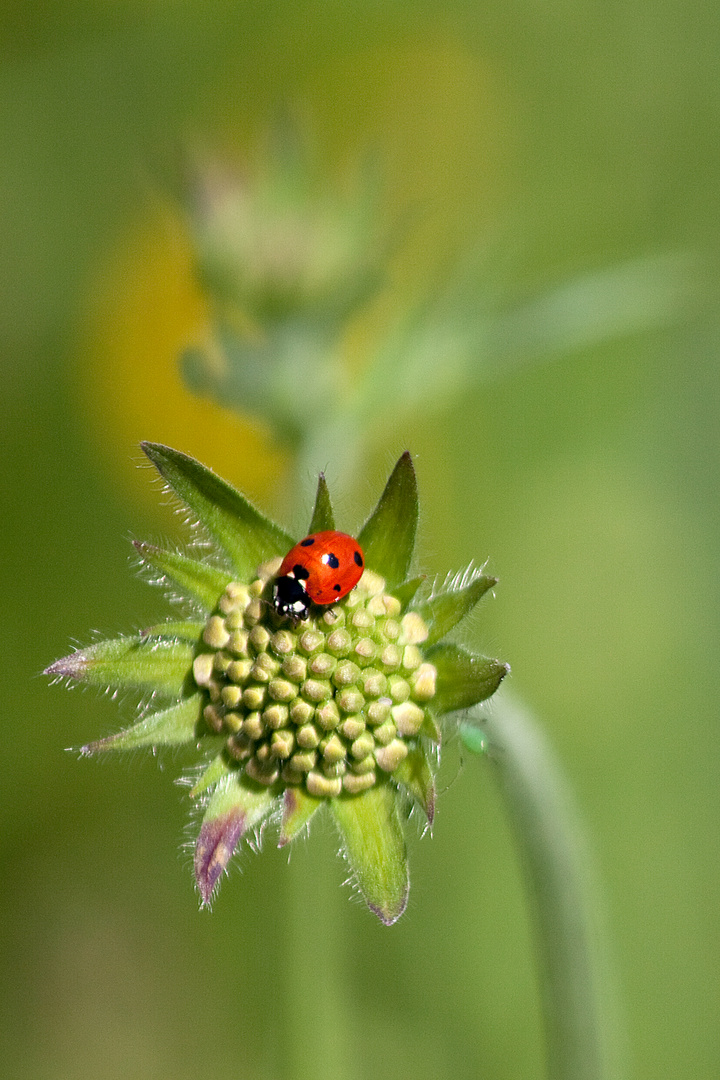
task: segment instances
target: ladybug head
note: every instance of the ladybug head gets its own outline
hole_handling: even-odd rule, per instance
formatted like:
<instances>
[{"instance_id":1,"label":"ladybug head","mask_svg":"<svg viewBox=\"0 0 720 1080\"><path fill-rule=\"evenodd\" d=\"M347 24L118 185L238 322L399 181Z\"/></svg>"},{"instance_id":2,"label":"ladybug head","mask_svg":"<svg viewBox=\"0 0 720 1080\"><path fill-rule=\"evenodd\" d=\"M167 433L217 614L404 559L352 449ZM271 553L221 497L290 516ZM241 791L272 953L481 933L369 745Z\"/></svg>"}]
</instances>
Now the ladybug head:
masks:
<instances>
[{"instance_id":1,"label":"ladybug head","mask_svg":"<svg viewBox=\"0 0 720 1080\"><path fill-rule=\"evenodd\" d=\"M297 621L307 619L311 601L305 588L304 581L292 575L283 575L276 579L273 590L273 605L277 614L282 617L289 617Z\"/></svg>"}]
</instances>

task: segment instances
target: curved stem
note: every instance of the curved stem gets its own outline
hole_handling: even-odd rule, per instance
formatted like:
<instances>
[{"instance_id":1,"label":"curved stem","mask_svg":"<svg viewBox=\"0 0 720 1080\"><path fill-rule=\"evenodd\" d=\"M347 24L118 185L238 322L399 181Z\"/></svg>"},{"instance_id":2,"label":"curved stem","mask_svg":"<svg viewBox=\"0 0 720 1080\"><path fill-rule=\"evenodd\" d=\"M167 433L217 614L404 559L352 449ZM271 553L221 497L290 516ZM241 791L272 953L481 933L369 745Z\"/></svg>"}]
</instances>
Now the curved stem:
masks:
<instances>
[{"instance_id":1,"label":"curved stem","mask_svg":"<svg viewBox=\"0 0 720 1080\"><path fill-rule=\"evenodd\" d=\"M540 974L550 1080L615 1080L619 1075L617 1025L609 1009L606 961L600 946L594 877L582 830L557 760L528 710L503 693L493 700L492 717L482 717L482 735L477 727L466 723L461 729L462 739L471 750L486 750L494 765L515 831L531 899Z\"/></svg>"}]
</instances>

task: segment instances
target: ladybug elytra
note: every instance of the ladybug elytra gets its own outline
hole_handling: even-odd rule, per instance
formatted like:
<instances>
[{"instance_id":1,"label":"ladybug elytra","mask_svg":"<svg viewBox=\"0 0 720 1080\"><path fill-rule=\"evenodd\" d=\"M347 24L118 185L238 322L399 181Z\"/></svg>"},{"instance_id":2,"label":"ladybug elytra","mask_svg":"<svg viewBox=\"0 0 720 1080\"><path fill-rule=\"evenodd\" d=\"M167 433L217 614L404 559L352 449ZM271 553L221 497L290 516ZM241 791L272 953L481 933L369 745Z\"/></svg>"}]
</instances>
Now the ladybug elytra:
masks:
<instances>
[{"instance_id":1,"label":"ladybug elytra","mask_svg":"<svg viewBox=\"0 0 720 1080\"><path fill-rule=\"evenodd\" d=\"M347 595L357 584L364 570L364 557L358 542L347 534L330 530L309 535L292 548L284 558L273 588L273 604L277 614L297 621L307 619L311 603L322 606L331 604Z\"/></svg>"}]
</instances>

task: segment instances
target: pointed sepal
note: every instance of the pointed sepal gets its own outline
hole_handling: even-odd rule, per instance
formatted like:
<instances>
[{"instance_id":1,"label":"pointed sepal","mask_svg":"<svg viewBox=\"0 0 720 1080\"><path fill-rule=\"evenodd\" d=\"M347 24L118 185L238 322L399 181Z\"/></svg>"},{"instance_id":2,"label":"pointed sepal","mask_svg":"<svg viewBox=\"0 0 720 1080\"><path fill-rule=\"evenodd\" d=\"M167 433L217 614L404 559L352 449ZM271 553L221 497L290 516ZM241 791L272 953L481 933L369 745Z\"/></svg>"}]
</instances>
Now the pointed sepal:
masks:
<instances>
[{"instance_id":1,"label":"pointed sepal","mask_svg":"<svg viewBox=\"0 0 720 1080\"><path fill-rule=\"evenodd\" d=\"M179 639L188 642L199 643L206 623L184 620L177 621L169 621L145 628L140 633L141 639L160 638L171 640Z\"/></svg>"},{"instance_id":2,"label":"pointed sepal","mask_svg":"<svg viewBox=\"0 0 720 1080\"><path fill-rule=\"evenodd\" d=\"M439 746L442 740L442 732L430 708L426 708L424 718L420 729L420 733L428 738Z\"/></svg>"},{"instance_id":3,"label":"pointed sepal","mask_svg":"<svg viewBox=\"0 0 720 1080\"><path fill-rule=\"evenodd\" d=\"M88 755L109 750L124 750L145 747L177 746L195 742L203 732L204 726L202 719L203 698L202 694L195 694L174 705L145 717L129 728L107 737L90 743L82 748L82 753Z\"/></svg>"},{"instance_id":4,"label":"pointed sepal","mask_svg":"<svg viewBox=\"0 0 720 1080\"><path fill-rule=\"evenodd\" d=\"M258 825L271 811L277 795L275 790L255 783L235 769L231 774L221 780L211 797L204 817L196 844L194 860L195 878L203 906L210 904L213 893L237 846L244 834Z\"/></svg>"},{"instance_id":5,"label":"pointed sepal","mask_svg":"<svg viewBox=\"0 0 720 1080\"><path fill-rule=\"evenodd\" d=\"M478 602L497 582L495 578L473 570L446 580L444 586L429 597L412 603L412 610L420 615L428 628L427 646L434 644L446 636L472 609Z\"/></svg>"},{"instance_id":6,"label":"pointed sepal","mask_svg":"<svg viewBox=\"0 0 720 1080\"><path fill-rule=\"evenodd\" d=\"M440 643L427 650L425 658L437 668L437 688L432 703L433 711L439 714L467 708L490 697L497 689L510 670L509 665L498 660L471 653L456 644Z\"/></svg>"},{"instance_id":7,"label":"pointed sepal","mask_svg":"<svg viewBox=\"0 0 720 1080\"><path fill-rule=\"evenodd\" d=\"M416 594L426 579L425 575L420 575L409 579L393 589L393 595L400 601L402 610L405 611L411 604Z\"/></svg>"},{"instance_id":8,"label":"pointed sepal","mask_svg":"<svg viewBox=\"0 0 720 1080\"><path fill-rule=\"evenodd\" d=\"M278 843L278 847L283 847L291 840L306 826L325 800L313 796L299 786L286 787L283 797L282 819Z\"/></svg>"},{"instance_id":9,"label":"pointed sepal","mask_svg":"<svg viewBox=\"0 0 720 1080\"><path fill-rule=\"evenodd\" d=\"M391 589L406 580L413 553L418 516L418 496L415 472L409 452L405 452L400 458L388 480L377 506L358 535L358 540L363 549L367 567L383 576Z\"/></svg>"},{"instance_id":10,"label":"pointed sepal","mask_svg":"<svg viewBox=\"0 0 720 1080\"><path fill-rule=\"evenodd\" d=\"M434 817L436 796L435 782L428 755L424 745L411 747L407 756L394 771L393 779L407 791L423 810L427 818L428 824L432 825Z\"/></svg>"},{"instance_id":11,"label":"pointed sepal","mask_svg":"<svg viewBox=\"0 0 720 1080\"><path fill-rule=\"evenodd\" d=\"M73 679L107 689L133 689L145 693L155 693L167 697L178 697L192 685L191 670L193 646L185 641L126 636L103 641L59 660L45 670L45 674Z\"/></svg>"},{"instance_id":12,"label":"pointed sepal","mask_svg":"<svg viewBox=\"0 0 720 1080\"><path fill-rule=\"evenodd\" d=\"M225 552L240 580L248 581L255 574L257 566L274 556L284 555L293 543L292 539L281 529L263 515L233 487L195 459L169 447L159 444L144 442L140 446L175 493L192 512Z\"/></svg>"},{"instance_id":13,"label":"pointed sepal","mask_svg":"<svg viewBox=\"0 0 720 1080\"><path fill-rule=\"evenodd\" d=\"M213 758L192 786L189 793L192 799L208 790L233 771L233 767L230 763L225 753L221 752Z\"/></svg>"},{"instance_id":14,"label":"pointed sepal","mask_svg":"<svg viewBox=\"0 0 720 1080\"><path fill-rule=\"evenodd\" d=\"M335 530L335 519L329 492L324 473L319 473L318 484L315 503L312 517L308 531L308 535L323 531Z\"/></svg>"},{"instance_id":15,"label":"pointed sepal","mask_svg":"<svg viewBox=\"0 0 720 1080\"><path fill-rule=\"evenodd\" d=\"M208 563L193 559L178 552L169 551L140 541L132 541L144 564L159 572L163 578L173 583L184 596L200 605L208 613L212 612L227 585L233 579L231 574Z\"/></svg>"},{"instance_id":16,"label":"pointed sepal","mask_svg":"<svg viewBox=\"0 0 720 1080\"><path fill-rule=\"evenodd\" d=\"M344 852L366 903L385 925L392 925L405 911L409 890L409 879L406 847L398 809L398 795L392 783L380 783L360 794L341 796L331 801L332 810L343 841Z\"/></svg>"}]
</instances>

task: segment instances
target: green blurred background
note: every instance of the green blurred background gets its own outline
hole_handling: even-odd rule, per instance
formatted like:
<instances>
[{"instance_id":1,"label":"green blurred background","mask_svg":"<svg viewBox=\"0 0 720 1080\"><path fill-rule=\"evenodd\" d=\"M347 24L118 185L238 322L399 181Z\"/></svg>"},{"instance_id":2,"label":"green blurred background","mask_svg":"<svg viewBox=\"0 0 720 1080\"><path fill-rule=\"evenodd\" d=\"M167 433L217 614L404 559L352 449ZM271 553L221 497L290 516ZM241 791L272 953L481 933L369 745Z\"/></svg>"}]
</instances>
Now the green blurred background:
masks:
<instances>
[{"instance_id":1,"label":"green blurred background","mask_svg":"<svg viewBox=\"0 0 720 1080\"><path fill-rule=\"evenodd\" d=\"M289 512L282 490L288 464L259 426L229 418L181 388L174 361L202 315L182 234L157 192L157 165L185 139L238 147L258 142L282 106L300 115L330 173L369 149L384 161L387 210L414 223L385 304L420 293L456 263L485 251L483 288L517 304L580 275L648 255L690 253L701 268L689 312L665 326L495 374L439 413L413 416L374 445L361 491L337 493L347 529L369 508L396 454L407 445L415 452L423 503L420 546L422 569L437 574L489 556L501 586L467 633L472 643L513 663L513 686L539 713L576 793L604 885L604 908L627 1039L627 1077L705 1080L718 1076L718 611L720 376L717 363L716 288L720 23L712 2L549 3L230 3L131 0L5 3L0 14L2 101L0 175L0 436L2 500L2 648L6 661L2 801L2 1071L32 1079L287 1077L285 1023L298 998L331 977L347 1019L335 1061L317 1061L317 1076L534 1080L543 1076L542 1035L526 905L513 842L490 769L450 748L434 835L412 843L410 909L396 927L385 929L345 890L332 832L321 828L288 859L268 845L261 858L245 853L210 914L198 912L183 841L187 795L170 784L183 762L139 756L88 762L65 750L118 727L117 704L91 694L50 689L37 673L76 642L154 622L168 609L128 568L128 536L175 538L180 527L137 462L139 438L167 441L205 460L278 516ZM302 934L312 969L287 977L287 941Z\"/></svg>"}]
</instances>

